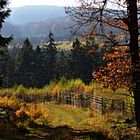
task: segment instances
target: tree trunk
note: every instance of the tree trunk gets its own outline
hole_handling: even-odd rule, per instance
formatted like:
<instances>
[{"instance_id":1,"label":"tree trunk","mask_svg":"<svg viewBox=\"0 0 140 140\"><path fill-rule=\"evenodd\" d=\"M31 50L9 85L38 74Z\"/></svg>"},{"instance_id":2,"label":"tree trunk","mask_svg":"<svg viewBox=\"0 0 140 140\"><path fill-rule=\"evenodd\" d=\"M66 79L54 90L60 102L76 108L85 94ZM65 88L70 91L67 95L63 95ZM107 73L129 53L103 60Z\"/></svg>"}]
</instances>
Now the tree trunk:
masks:
<instances>
[{"instance_id":1,"label":"tree trunk","mask_svg":"<svg viewBox=\"0 0 140 140\"><path fill-rule=\"evenodd\" d=\"M130 36L130 49L132 64L132 81L134 85L133 89L135 105L135 114L137 126L138 129L140 129L140 112L139 114L140 108L140 73L139 58L139 54L138 37L138 27L137 10L137 0L128 0L128 11L129 25L128 25Z\"/></svg>"}]
</instances>

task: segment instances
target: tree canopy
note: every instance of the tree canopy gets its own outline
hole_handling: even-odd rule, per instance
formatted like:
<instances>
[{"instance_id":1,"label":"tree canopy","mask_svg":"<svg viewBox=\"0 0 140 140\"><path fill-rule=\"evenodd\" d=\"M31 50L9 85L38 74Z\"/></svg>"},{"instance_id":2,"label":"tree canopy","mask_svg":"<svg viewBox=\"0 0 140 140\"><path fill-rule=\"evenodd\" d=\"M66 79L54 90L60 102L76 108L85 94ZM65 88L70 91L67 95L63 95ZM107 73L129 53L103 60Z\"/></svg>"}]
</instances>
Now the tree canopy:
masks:
<instances>
[{"instance_id":1,"label":"tree canopy","mask_svg":"<svg viewBox=\"0 0 140 140\"><path fill-rule=\"evenodd\" d=\"M3 24L4 23L6 18L10 15L10 10L11 9L7 8L8 2L8 0L1 0L0 3L0 31L1 31ZM8 37L3 37L0 32L0 65L2 65L3 57L4 53L7 53L7 47L12 38L12 36ZM0 88L2 86L3 82L3 77L4 75L2 73L2 66L0 66Z\"/></svg>"}]
</instances>

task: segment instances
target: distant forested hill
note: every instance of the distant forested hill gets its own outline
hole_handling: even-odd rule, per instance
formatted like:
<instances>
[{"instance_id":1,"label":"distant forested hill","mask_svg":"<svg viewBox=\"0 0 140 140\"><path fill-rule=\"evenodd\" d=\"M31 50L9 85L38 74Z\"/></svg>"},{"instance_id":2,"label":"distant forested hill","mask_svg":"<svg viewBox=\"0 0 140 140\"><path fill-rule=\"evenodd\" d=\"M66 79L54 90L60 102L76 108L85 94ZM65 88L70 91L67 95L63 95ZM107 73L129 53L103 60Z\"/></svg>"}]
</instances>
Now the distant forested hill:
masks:
<instances>
[{"instance_id":1,"label":"distant forested hill","mask_svg":"<svg viewBox=\"0 0 140 140\"><path fill-rule=\"evenodd\" d=\"M48 36L49 31L51 31L54 33L56 41L57 40L68 40L69 38L70 28L69 28L73 23L71 19L71 18L66 16L64 7L58 6L23 6L25 7L13 8L10 16L4 25L2 29L2 34L6 36L13 34L11 35L13 35L16 42L14 43L21 43L23 39L23 38L27 37L31 38L32 41L33 39L33 44L36 43L38 44L45 40L45 37Z\"/></svg>"},{"instance_id":2,"label":"distant forested hill","mask_svg":"<svg viewBox=\"0 0 140 140\"><path fill-rule=\"evenodd\" d=\"M48 35L49 31L52 31L55 35L56 36L62 37L60 36L66 37L70 32L70 28L69 28L73 23L71 19L69 18L71 17L63 17L61 18L51 19L42 21L34 22L27 23L23 25L15 25L8 22L5 23L2 30L2 34L4 34L6 36L12 34L13 34L14 37L24 37L26 36L31 37L40 36L44 36Z\"/></svg>"},{"instance_id":3,"label":"distant forested hill","mask_svg":"<svg viewBox=\"0 0 140 140\"><path fill-rule=\"evenodd\" d=\"M71 18L66 15L64 7L58 6L23 6L25 7L13 8L10 16L4 25L2 29L2 34L6 36L10 35L12 34L14 38L14 44L23 42L23 40L27 37L31 40L33 44L40 44L46 42L49 31L52 31L55 36L55 40L58 41L69 40L70 38L70 33L71 29L70 27L74 25L74 23ZM109 28L107 32L112 31L115 33L119 32L119 29Z\"/></svg>"},{"instance_id":4,"label":"distant forested hill","mask_svg":"<svg viewBox=\"0 0 140 140\"><path fill-rule=\"evenodd\" d=\"M65 12L64 7L58 6L48 6L45 5L41 6L27 6L15 8L13 8L10 16L8 20L8 22L9 22L15 25L26 24L26 23L42 21L64 17L66 16Z\"/></svg>"}]
</instances>

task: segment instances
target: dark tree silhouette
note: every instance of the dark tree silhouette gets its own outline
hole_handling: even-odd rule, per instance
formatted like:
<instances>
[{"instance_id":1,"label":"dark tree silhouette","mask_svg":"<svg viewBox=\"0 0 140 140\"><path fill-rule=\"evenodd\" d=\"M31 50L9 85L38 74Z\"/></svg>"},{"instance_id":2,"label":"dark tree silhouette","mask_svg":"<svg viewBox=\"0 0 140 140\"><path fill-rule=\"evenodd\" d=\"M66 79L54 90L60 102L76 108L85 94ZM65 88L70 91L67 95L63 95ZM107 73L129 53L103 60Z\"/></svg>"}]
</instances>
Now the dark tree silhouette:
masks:
<instances>
[{"instance_id":1,"label":"dark tree silhouette","mask_svg":"<svg viewBox=\"0 0 140 140\"><path fill-rule=\"evenodd\" d=\"M11 9L7 8L8 2L8 0L1 0L0 3L0 30L1 32L2 25L5 21L5 20L10 14L10 10ZM12 38L12 36L8 37L3 37L0 32L0 62L1 64L1 60L2 58L4 53L6 52L7 54L7 49L6 48L11 40ZM2 67L0 67L0 88L2 86L3 82L2 83L3 79L3 75L2 77L3 74L1 73L2 71Z\"/></svg>"},{"instance_id":2,"label":"dark tree silhouette","mask_svg":"<svg viewBox=\"0 0 140 140\"><path fill-rule=\"evenodd\" d=\"M45 74L44 79L45 79L45 83L48 83L56 77L54 77L55 73L54 75L55 71L56 59L57 50L55 46L55 42L53 32L52 34L51 30L48 36L48 41L46 46L45 44L45 48L43 52L44 70Z\"/></svg>"},{"instance_id":3,"label":"dark tree silhouette","mask_svg":"<svg viewBox=\"0 0 140 140\"><path fill-rule=\"evenodd\" d=\"M16 64L17 62L17 82L18 84L22 84L26 87L34 86L33 85L33 77L34 63L33 65L34 59L34 51L30 42L28 38L26 40L25 38L24 44L22 48L19 53L18 58Z\"/></svg>"},{"instance_id":4,"label":"dark tree silhouette","mask_svg":"<svg viewBox=\"0 0 140 140\"><path fill-rule=\"evenodd\" d=\"M44 76L45 72L44 74L43 60L43 56L41 48L38 46L37 47L34 53L34 67L33 71L34 75L33 74L34 79L33 77L34 85L34 86L39 88L45 85L44 80L44 78L45 74Z\"/></svg>"},{"instance_id":5,"label":"dark tree silhouette","mask_svg":"<svg viewBox=\"0 0 140 140\"><path fill-rule=\"evenodd\" d=\"M86 46L84 46L80 43L78 39L76 39L76 40L73 44L71 52L69 66L70 64L69 69L70 67L71 78L75 78L74 79L78 78L82 79L85 83L87 83L91 82L92 77L93 61L93 56L90 54L88 52L89 48L87 43Z\"/></svg>"}]
</instances>

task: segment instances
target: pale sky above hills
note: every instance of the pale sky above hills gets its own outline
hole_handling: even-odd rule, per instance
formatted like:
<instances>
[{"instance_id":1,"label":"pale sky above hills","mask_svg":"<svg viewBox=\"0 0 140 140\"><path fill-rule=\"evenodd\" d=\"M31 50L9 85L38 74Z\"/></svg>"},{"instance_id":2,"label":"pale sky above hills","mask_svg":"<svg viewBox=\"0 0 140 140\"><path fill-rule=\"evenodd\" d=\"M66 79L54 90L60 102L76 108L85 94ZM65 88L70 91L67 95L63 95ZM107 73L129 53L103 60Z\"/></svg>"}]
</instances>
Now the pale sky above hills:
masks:
<instances>
[{"instance_id":1,"label":"pale sky above hills","mask_svg":"<svg viewBox=\"0 0 140 140\"><path fill-rule=\"evenodd\" d=\"M51 5L64 6L68 6L75 5L77 0L9 0L10 2L10 7L18 7L28 5Z\"/></svg>"}]
</instances>

